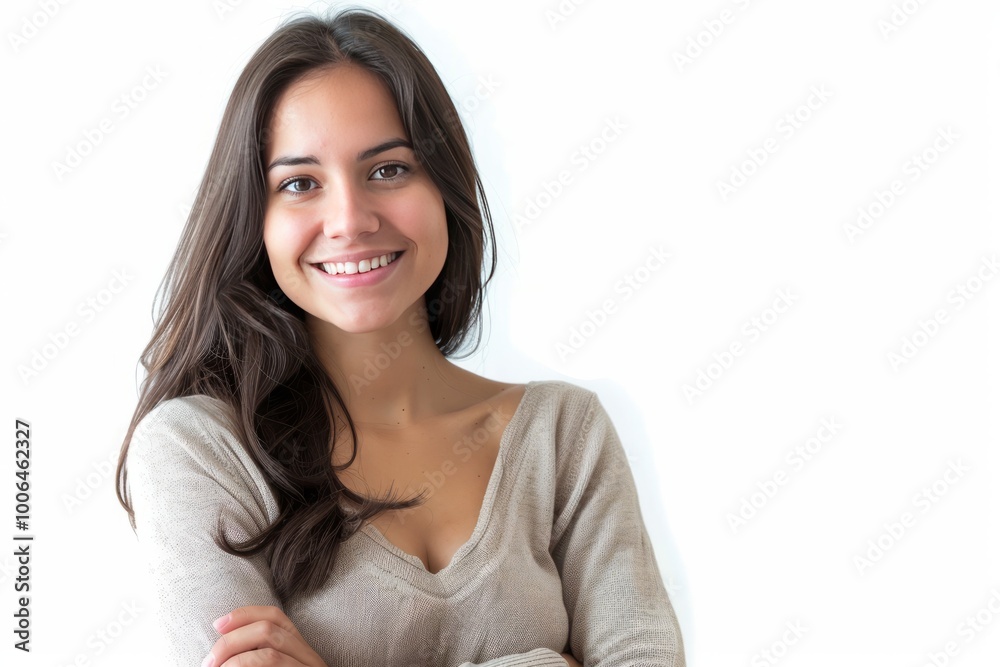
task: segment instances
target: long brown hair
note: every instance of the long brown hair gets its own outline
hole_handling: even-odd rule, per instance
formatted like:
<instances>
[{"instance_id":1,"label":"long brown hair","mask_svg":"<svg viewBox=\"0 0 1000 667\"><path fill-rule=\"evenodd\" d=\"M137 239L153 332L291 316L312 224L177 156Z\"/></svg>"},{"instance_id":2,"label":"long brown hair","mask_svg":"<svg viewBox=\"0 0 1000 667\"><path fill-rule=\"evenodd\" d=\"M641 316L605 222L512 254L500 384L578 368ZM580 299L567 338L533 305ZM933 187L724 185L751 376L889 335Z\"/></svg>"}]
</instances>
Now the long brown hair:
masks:
<instances>
[{"instance_id":1,"label":"long brown hair","mask_svg":"<svg viewBox=\"0 0 1000 667\"><path fill-rule=\"evenodd\" d=\"M135 530L135 516L128 497L126 462L129 442L137 425L162 400L202 393L228 405L227 423L260 469L277 498L280 514L269 527L244 542L231 544L220 523L216 543L229 553L250 555L265 549L279 599L313 592L325 582L341 543L378 514L421 504L423 496L399 501L390 494L378 499L355 494L338 479L337 472L351 465L357 453L357 432L341 396L312 349L301 311L277 286L262 242L266 189L263 153L275 104L288 86L311 72L344 63L358 64L378 76L392 94L416 156L442 194L450 243L442 272L424 295L429 329L443 355L456 355L476 324L475 350L481 340L483 291L496 269L496 246L488 205L464 129L447 90L424 53L402 31L371 10L351 8L329 15L298 15L284 22L258 49L240 75L227 104L211 156L176 251L156 295L163 295L153 334L140 359L147 373L118 461L116 493ZM351 432L352 456L341 468L331 462L338 414L345 415ZM483 282L484 246L488 239L491 247L489 271ZM346 512L341 500L355 505Z\"/></svg>"}]
</instances>

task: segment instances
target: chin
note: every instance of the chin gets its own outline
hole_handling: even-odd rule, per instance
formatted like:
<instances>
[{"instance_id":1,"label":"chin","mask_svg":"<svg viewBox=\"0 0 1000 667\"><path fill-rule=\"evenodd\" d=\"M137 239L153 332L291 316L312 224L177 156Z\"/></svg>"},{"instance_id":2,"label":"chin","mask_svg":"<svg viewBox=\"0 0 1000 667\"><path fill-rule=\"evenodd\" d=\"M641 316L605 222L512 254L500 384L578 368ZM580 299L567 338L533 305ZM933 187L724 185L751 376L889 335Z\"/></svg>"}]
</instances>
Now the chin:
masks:
<instances>
[{"instance_id":1,"label":"chin","mask_svg":"<svg viewBox=\"0 0 1000 667\"><path fill-rule=\"evenodd\" d=\"M370 313L360 314L356 317L346 317L342 316L335 318L324 318L324 321L342 331L346 333L359 334L365 334L374 332L391 327L397 318L386 316L374 316Z\"/></svg>"},{"instance_id":2,"label":"chin","mask_svg":"<svg viewBox=\"0 0 1000 667\"><path fill-rule=\"evenodd\" d=\"M389 326L381 322L377 323L359 322L350 322L348 323L337 323L333 325L345 333L358 334L364 334L376 332Z\"/></svg>"}]
</instances>

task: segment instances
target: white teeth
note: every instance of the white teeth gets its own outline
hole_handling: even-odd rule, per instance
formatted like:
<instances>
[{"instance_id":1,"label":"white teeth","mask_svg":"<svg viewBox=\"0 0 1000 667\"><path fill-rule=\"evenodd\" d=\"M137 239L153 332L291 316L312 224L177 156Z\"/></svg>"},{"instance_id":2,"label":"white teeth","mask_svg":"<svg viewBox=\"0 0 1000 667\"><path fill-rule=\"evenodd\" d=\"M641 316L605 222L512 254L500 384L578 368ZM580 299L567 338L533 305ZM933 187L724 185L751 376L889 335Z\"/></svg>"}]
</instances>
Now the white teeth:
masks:
<instances>
[{"instance_id":1,"label":"white teeth","mask_svg":"<svg viewBox=\"0 0 1000 667\"><path fill-rule=\"evenodd\" d=\"M357 262L322 263L321 265L324 271L332 275L347 274L364 273L377 268L383 267L395 260L399 253L394 252L387 255L382 255L368 259L364 259Z\"/></svg>"}]
</instances>

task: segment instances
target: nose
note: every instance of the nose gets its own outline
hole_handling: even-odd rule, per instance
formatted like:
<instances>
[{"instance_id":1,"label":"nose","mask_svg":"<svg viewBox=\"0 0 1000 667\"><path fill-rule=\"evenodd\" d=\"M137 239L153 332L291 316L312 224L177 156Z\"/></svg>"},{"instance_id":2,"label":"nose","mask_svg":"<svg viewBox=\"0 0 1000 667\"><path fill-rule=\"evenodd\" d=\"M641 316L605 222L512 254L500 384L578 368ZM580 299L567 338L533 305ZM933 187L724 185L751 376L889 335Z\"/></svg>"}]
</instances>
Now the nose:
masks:
<instances>
[{"instance_id":1,"label":"nose","mask_svg":"<svg viewBox=\"0 0 1000 667\"><path fill-rule=\"evenodd\" d=\"M380 223L372 198L362 187L344 180L338 184L329 185L321 215L324 235L329 238L341 237L352 241L363 234L377 231Z\"/></svg>"}]
</instances>

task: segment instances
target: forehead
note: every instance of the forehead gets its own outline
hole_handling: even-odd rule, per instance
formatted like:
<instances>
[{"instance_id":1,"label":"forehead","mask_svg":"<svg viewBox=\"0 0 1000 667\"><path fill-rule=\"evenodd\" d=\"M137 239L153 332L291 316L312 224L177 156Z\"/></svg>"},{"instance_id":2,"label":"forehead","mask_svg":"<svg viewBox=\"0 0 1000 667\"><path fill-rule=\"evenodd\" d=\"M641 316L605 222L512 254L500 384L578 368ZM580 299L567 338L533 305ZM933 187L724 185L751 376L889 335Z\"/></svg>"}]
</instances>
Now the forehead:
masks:
<instances>
[{"instance_id":1,"label":"forehead","mask_svg":"<svg viewBox=\"0 0 1000 667\"><path fill-rule=\"evenodd\" d=\"M394 99L386 86L376 75L355 64L342 64L310 73L292 83L279 97L269 124L267 155L273 156L280 152L299 150L307 152L314 152L321 149L355 151L392 136L407 138Z\"/></svg>"}]
</instances>

